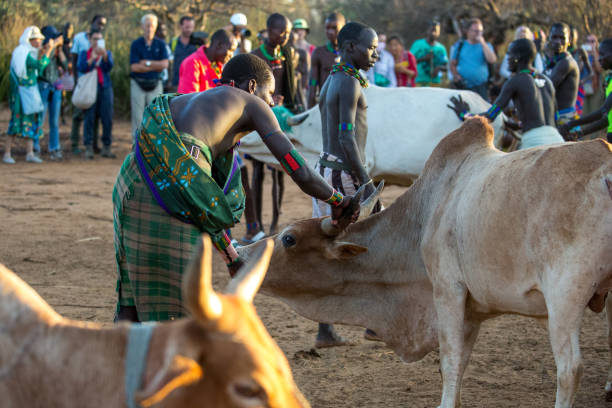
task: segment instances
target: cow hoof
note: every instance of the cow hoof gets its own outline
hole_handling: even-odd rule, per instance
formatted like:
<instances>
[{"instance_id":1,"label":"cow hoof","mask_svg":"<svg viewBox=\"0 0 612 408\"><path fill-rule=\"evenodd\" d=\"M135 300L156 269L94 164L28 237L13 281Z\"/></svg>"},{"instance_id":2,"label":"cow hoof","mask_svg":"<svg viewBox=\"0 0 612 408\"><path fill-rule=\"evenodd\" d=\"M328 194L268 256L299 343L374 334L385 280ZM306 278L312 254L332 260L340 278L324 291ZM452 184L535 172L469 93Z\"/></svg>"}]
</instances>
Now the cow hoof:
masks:
<instances>
[{"instance_id":1,"label":"cow hoof","mask_svg":"<svg viewBox=\"0 0 612 408\"><path fill-rule=\"evenodd\" d=\"M348 341L341 336L336 333L332 325L321 325L315 341L315 348L325 348L343 346L347 345Z\"/></svg>"}]
</instances>

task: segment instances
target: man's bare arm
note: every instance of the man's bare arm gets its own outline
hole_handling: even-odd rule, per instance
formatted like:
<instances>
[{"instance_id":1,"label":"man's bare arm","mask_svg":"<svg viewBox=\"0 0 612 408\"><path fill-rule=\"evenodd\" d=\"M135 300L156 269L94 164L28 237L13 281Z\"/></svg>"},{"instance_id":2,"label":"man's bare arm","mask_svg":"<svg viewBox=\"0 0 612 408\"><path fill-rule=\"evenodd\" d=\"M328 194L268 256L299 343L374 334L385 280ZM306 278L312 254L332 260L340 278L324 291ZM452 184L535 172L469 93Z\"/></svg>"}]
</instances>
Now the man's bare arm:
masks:
<instances>
[{"instance_id":1,"label":"man's bare arm","mask_svg":"<svg viewBox=\"0 0 612 408\"><path fill-rule=\"evenodd\" d=\"M568 60L565 59L558 62L553 69L551 73L550 78L556 88L562 83L570 72L571 66Z\"/></svg>"},{"instance_id":2,"label":"man's bare arm","mask_svg":"<svg viewBox=\"0 0 612 408\"><path fill-rule=\"evenodd\" d=\"M339 99L339 124L338 137L339 143L343 150L345 158L353 173L358 179L363 184L367 183L370 179L361 159L359 149L355 137L355 122L359 98L361 94L361 88L357 81L356 80L345 81L345 85L341 87Z\"/></svg>"},{"instance_id":3,"label":"man's bare arm","mask_svg":"<svg viewBox=\"0 0 612 408\"><path fill-rule=\"evenodd\" d=\"M313 169L307 165L305 161L287 137L281 130L277 120L272 111L264 102L257 97L253 96L246 107L252 120L254 127L262 139L264 143L294 181L304 193L323 201L329 200L335 190L318 174Z\"/></svg>"},{"instance_id":4,"label":"man's bare arm","mask_svg":"<svg viewBox=\"0 0 612 408\"><path fill-rule=\"evenodd\" d=\"M593 124L593 129L587 132L586 127L582 129L583 133L586 134L591 133L602 128L601 125L602 122L605 126L608 122L607 116L612 108L612 93L606 99L604 103L600 108L595 111L583 116L578 119L571 121L564 125L559 129L562 134L567 134L573 128L577 126L586 125L594 122L599 124L597 125Z\"/></svg>"},{"instance_id":5,"label":"man's bare arm","mask_svg":"<svg viewBox=\"0 0 612 408\"><path fill-rule=\"evenodd\" d=\"M311 63L310 75L308 92L307 103L307 108L313 107L316 103L316 97L317 89L322 85L318 83L320 75L319 76L320 68L320 60L317 52L313 52Z\"/></svg>"}]
</instances>

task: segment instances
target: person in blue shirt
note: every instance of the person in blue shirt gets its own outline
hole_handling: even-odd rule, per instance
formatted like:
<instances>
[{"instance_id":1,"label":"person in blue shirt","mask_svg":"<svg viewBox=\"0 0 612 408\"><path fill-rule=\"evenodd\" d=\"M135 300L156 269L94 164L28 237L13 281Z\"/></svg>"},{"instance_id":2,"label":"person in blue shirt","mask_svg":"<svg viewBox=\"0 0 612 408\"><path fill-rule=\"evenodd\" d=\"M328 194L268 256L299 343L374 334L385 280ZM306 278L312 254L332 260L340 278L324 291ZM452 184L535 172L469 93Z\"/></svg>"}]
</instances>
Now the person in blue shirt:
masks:
<instances>
[{"instance_id":1,"label":"person in blue shirt","mask_svg":"<svg viewBox=\"0 0 612 408\"><path fill-rule=\"evenodd\" d=\"M106 49L102 33L99 29L94 29L90 31L89 39L91 44L88 50L79 52L77 66L80 76L95 69L97 71L98 85L96 102L84 112L85 116L84 121L84 131L85 159L94 159L93 141L94 119L97 114L101 118L103 132L102 137L103 146L101 156L108 158L115 158L116 156L111 152L112 136L113 100L113 91L110 73L114 64L112 53Z\"/></svg>"},{"instance_id":2,"label":"person in blue shirt","mask_svg":"<svg viewBox=\"0 0 612 408\"><path fill-rule=\"evenodd\" d=\"M466 39L461 41L454 50L451 56L450 68L452 73L455 88L472 90L480 95L483 99L488 100L488 87L487 85L489 74L488 64L496 64L497 58L493 48L490 43L485 42L483 35L483 26L480 19L473 19L468 22L468 29L466 35Z\"/></svg>"},{"instance_id":3,"label":"person in blue shirt","mask_svg":"<svg viewBox=\"0 0 612 408\"><path fill-rule=\"evenodd\" d=\"M145 107L157 96L161 94L163 90L162 85L161 72L168 68L168 59L169 57L166 45L162 40L155 38L155 34L158 24L158 18L153 14L147 14L142 17L141 22L143 30L143 36L133 41L130 50L130 76L131 116L132 130L133 136L140 125Z\"/></svg>"}]
</instances>

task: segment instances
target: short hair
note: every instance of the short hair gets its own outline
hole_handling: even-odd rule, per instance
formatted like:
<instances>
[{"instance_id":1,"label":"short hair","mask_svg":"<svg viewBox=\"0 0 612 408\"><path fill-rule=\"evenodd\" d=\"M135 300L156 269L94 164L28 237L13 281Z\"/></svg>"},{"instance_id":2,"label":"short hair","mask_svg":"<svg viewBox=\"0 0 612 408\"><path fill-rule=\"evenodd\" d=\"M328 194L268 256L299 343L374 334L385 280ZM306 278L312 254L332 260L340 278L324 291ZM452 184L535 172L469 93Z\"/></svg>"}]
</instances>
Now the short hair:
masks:
<instances>
[{"instance_id":1,"label":"short hair","mask_svg":"<svg viewBox=\"0 0 612 408\"><path fill-rule=\"evenodd\" d=\"M195 21L194 17L187 15L185 15L180 18L179 23L181 25L186 21Z\"/></svg>"},{"instance_id":2,"label":"short hair","mask_svg":"<svg viewBox=\"0 0 612 408\"><path fill-rule=\"evenodd\" d=\"M341 29L338 35L338 44L339 48L342 48L344 43L348 41L358 41L362 32L370 27L358 22L349 22Z\"/></svg>"},{"instance_id":3,"label":"short hair","mask_svg":"<svg viewBox=\"0 0 612 408\"><path fill-rule=\"evenodd\" d=\"M518 39L511 42L510 47L514 48L519 54L527 58L527 61L532 62L535 58L537 52L536 47L533 41L529 39L524 38L522 39ZM521 59L525 61L525 58Z\"/></svg>"},{"instance_id":4,"label":"short hair","mask_svg":"<svg viewBox=\"0 0 612 408\"><path fill-rule=\"evenodd\" d=\"M99 33L102 34L102 30L96 28L89 30L89 36L90 38L94 35L93 34Z\"/></svg>"},{"instance_id":5,"label":"short hair","mask_svg":"<svg viewBox=\"0 0 612 408\"><path fill-rule=\"evenodd\" d=\"M346 18L345 17L342 13L338 12L332 12L326 17L326 21L333 21L342 22L346 22Z\"/></svg>"},{"instance_id":6,"label":"short hair","mask_svg":"<svg viewBox=\"0 0 612 408\"><path fill-rule=\"evenodd\" d=\"M395 40L398 41L403 47L403 41L399 35L393 34L395 35L391 35L387 40L387 43L391 43L390 42Z\"/></svg>"},{"instance_id":7,"label":"short hair","mask_svg":"<svg viewBox=\"0 0 612 408\"><path fill-rule=\"evenodd\" d=\"M141 19L141 24L143 27L147 20L152 20L157 26L158 22L158 17L154 14L150 13L146 13Z\"/></svg>"},{"instance_id":8,"label":"short hair","mask_svg":"<svg viewBox=\"0 0 612 408\"><path fill-rule=\"evenodd\" d=\"M601 41L599 46L601 47L599 48L603 48L607 50L611 50L612 52L612 36L611 38L607 38Z\"/></svg>"},{"instance_id":9,"label":"short hair","mask_svg":"<svg viewBox=\"0 0 612 408\"><path fill-rule=\"evenodd\" d=\"M561 22L557 22L553 24L552 24L550 29L551 33L554 29L560 29L563 31L568 33L568 38L570 33L570 29L569 26L565 23Z\"/></svg>"},{"instance_id":10,"label":"short hair","mask_svg":"<svg viewBox=\"0 0 612 408\"><path fill-rule=\"evenodd\" d=\"M103 15L96 15L98 14L94 15L91 21L91 24L94 24L98 19L105 18L105 16Z\"/></svg>"},{"instance_id":11,"label":"short hair","mask_svg":"<svg viewBox=\"0 0 612 408\"><path fill-rule=\"evenodd\" d=\"M233 80L237 84L247 80L255 79L257 83L262 84L274 78L271 70L267 63L263 59L252 54L239 54L230 59L224 66L220 82L226 84Z\"/></svg>"},{"instance_id":12,"label":"short hair","mask_svg":"<svg viewBox=\"0 0 612 408\"><path fill-rule=\"evenodd\" d=\"M271 28L277 24L282 22L285 23L291 24L291 23L287 17L279 13L274 13L269 16L267 20L266 25L268 29Z\"/></svg>"},{"instance_id":13,"label":"short hair","mask_svg":"<svg viewBox=\"0 0 612 408\"><path fill-rule=\"evenodd\" d=\"M441 25L440 21L437 19L435 18L430 20L429 19L427 27L430 28Z\"/></svg>"},{"instance_id":14,"label":"short hair","mask_svg":"<svg viewBox=\"0 0 612 408\"><path fill-rule=\"evenodd\" d=\"M229 33L227 30L223 29L218 29L220 30L215 31L212 36L211 35L210 42L211 46L216 43L222 43L220 44L231 43L233 36L233 34Z\"/></svg>"},{"instance_id":15,"label":"short hair","mask_svg":"<svg viewBox=\"0 0 612 408\"><path fill-rule=\"evenodd\" d=\"M472 25L477 24L478 24L482 25L482 21L478 18L472 18L468 20L466 24L466 29L469 29Z\"/></svg>"}]
</instances>

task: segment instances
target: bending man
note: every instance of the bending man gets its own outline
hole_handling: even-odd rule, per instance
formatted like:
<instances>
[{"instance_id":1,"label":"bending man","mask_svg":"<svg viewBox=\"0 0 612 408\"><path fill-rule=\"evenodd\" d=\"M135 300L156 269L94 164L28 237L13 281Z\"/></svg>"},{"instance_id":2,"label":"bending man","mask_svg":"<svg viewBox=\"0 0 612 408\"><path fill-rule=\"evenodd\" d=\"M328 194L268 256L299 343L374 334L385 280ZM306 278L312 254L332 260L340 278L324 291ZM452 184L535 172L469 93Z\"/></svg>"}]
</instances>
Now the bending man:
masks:
<instances>
[{"instance_id":1,"label":"bending man","mask_svg":"<svg viewBox=\"0 0 612 408\"><path fill-rule=\"evenodd\" d=\"M202 232L208 233L233 274L242 263L224 231L238 221L244 209L244 196L234 148L242 137L252 131L256 131L287 172L305 193L328 202L333 208L331 218L345 222L354 215L343 216L343 210L349 206L351 199L336 191L306 165L303 159L283 133L270 108L275 87L272 72L263 60L251 54L241 54L229 61L225 67L220 82L224 85L204 92L182 95L160 95L146 108L142 123L137 132L134 152L127 156L119 173L113 193L116 260L119 274L117 320L145 321L174 319L184 315L181 298L181 275L190 259L193 246Z\"/></svg>"}]
</instances>

